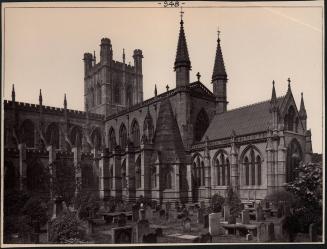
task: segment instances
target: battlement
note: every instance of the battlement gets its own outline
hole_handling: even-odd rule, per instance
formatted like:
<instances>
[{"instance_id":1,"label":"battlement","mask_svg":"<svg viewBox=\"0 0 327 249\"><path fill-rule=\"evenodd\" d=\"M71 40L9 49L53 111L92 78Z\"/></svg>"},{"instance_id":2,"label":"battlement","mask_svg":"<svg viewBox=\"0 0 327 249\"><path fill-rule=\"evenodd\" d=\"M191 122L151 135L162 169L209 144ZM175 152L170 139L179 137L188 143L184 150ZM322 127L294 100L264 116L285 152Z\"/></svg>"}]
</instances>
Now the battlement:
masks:
<instances>
[{"instance_id":1,"label":"battlement","mask_svg":"<svg viewBox=\"0 0 327 249\"><path fill-rule=\"evenodd\" d=\"M41 105L22 102L15 102L14 104L16 109L21 110L35 112L39 112L40 108L40 106ZM42 109L43 113L50 114L63 115L65 111L65 109L63 108L54 107L50 106L43 106L42 104ZM82 118L86 118L86 112L78 110L66 109L67 113L68 116L71 117ZM100 114L90 113L89 114L89 118L92 119L103 120L104 116ZM4 100L4 108L5 110L12 109L13 107L13 102L8 100Z\"/></svg>"},{"instance_id":2,"label":"battlement","mask_svg":"<svg viewBox=\"0 0 327 249\"><path fill-rule=\"evenodd\" d=\"M133 54L133 58L135 56L139 56L143 58L142 50L140 49L135 49Z\"/></svg>"}]
</instances>

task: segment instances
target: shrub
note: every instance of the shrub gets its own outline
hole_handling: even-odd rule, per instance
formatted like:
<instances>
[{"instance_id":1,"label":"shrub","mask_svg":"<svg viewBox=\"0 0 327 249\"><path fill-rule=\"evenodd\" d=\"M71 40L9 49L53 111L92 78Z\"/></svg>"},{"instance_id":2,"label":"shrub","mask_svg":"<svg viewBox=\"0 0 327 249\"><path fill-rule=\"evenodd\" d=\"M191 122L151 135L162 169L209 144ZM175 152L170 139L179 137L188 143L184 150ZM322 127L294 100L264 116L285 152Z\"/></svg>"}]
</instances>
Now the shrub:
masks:
<instances>
[{"instance_id":1,"label":"shrub","mask_svg":"<svg viewBox=\"0 0 327 249\"><path fill-rule=\"evenodd\" d=\"M215 212L220 212L225 201L225 198L217 194L214 194L212 197L211 206L212 204L212 211Z\"/></svg>"},{"instance_id":2,"label":"shrub","mask_svg":"<svg viewBox=\"0 0 327 249\"><path fill-rule=\"evenodd\" d=\"M22 214L29 216L31 221L37 221L42 225L46 224L47 220L48 220L47 213L47 205L37 196L32 196L34 197L29 198L22 209Z\"/></svg>"},{"instance_id":3,"label":"shrub","mask_svg":"<svg viewBox=\"0 0 327 249\"><path fill-rule=\"evenodd\" d=\"M68 241L81 241L85 240L85 232L81 222L75 214L70 212L64 212L58 217L52 221L51 220L49 228L50 236L50 240L51 242L60 243L64 243Z\"/></svg>"},{"instance_id":4,"label":"shrub","mask_svg":"<svg viewBox=\"0 0 327 249\"><path fill-rule=\"evenodd\" d=\"M78 210L78 214L80 219L87 219L92 212L94 214L99 210L100 206L98 201L91 192L80 192L77 196L75 200L75 206Z\"/></svg>"},{"instance_id":5,"label":"shrub","mask_svg":"<svg viewBox=\"0 0 327 249\"><path fill-rule=\"evenodd\" d=\"M225 200L224 205L229 205L230 207L230 215L236 217L239 215L243 208L242 205L241 201L239 197L236 192L235 192L231 186L229 186L227 192L227 196Z\"/></svg>"}]
</instances>

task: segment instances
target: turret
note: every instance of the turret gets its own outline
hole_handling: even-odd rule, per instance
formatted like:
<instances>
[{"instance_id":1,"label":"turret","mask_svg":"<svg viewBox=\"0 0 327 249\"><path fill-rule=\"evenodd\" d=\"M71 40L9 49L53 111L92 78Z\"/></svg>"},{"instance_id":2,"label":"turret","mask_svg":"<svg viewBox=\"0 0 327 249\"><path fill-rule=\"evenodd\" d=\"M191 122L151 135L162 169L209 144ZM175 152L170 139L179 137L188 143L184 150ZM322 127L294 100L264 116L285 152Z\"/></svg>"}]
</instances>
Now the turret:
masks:
<instances>
[{"instance_id":1,"label":"turret","mask_svg":"<svg viewBox=\"0 0 327 249\"><path fill-rule=\"evenodd\" d=\"M84 53L83 62L84 60L84 76L87 76L88 73L92 67L93 57L91 53Z\"/></svg>"},{"instance_id":2,"label":"turret","mask_svg":"<svg viewBox=\"0 0 327 249\"><path fill-rule=\"evenodd\" d=\"M42 96L42 92L40 88L39 95L39 105L41 108L43 100Z\"/></svg>"},{"instance_id":3,"label":"turret","mask_svg":"<svg viewBox=\"0 0 327 249\"><path fill-rule=\"evenodd\" d=\"M111 42L109 38L103 38L101 39L100 50L100 63L103 64L110 64L112 60L112 57L113 55Z\"/></svg>"},{"instance_id":4,"label":"turret","mask_svg":"<svg viewBox=\"0 0 327 249\"><path fill-rule=\"evenodd\" d=\"M190 77L191 63L189 57L184 29L184 25L183 27L184 22L182 18L184 13L182 10L181 13L180 29L178 42L176 56L174 65L174 69L176 73L176 87L184 86L190 83Z\"/></svg>"},{"instance_id":5,"label":"turret","mask_svg":"<svg viewBox=\"0 0 327 249\"><path fill-rule=\"evenodd\" d=\"M134 61L135 79L135 83L134 94L133 92L135 102L131 102L134 103L139 103L143 101L143 84L142 65L142 61L143 57L142 50L138 49L135 49L133 55Z\"/></svg>"},{"instance_id":6,"label":"turret","mask_svg":"<svg viewBox=\"0 0 327 249\"><path fill-rule=\"evenodd\" d=\"M307 115L304 103L303 97L303 93L301 93L301 100L299 113L299 117L303 125L304 131L307 129Z\"/></svg>"},{"instance_id":7,"label":"turret","mask_svg":"<svg viewBox=\"0 0 327 249\"><path fill-rule=\"evenodd\" d=\"M273 80L272 84L273 84L271 100L270 101L270 113L272 114L272 118L271 123L272 127L270 127L273 131L278 129L278 107L276 94L275 85L275 81Z\"/></svg>"},{"instance_id":8,"label":"turret","mask_svg":"<svg viewBox=\"0 0 327 249\"><path fill-rule=\"evenodd\" d=\"M227 92L226 88L227 80L227 76L224 63L220 42L220 32L218 29L218 36L216 53L215 60L212 77L213 91L213 92L216 96L216 112L219 113L226 112L228 103L227 100Z\"/></svg>"},{"instance_id":9,"label":"turret","mask_svg":"<svg viewBox=\"0 0 327 249\"><path fill-rule=\"evenodd\" d=\"M142 52L143 51L139 49L135 49L133 55L134 60L134 64L135 70L137 74L142 74L142 58L144 58Z\"/></svg>"},{"instance_id":10,"label":"turret","mask_svg":"<svg viewBox=\"0 0 327 249\"><path fill-rule=\"evenodd\" d=\"M12 103L16 102L15 101L15 92L14 83L12 86L12 95L11 93L12 99Z\"/></svg>"}]
</instances>

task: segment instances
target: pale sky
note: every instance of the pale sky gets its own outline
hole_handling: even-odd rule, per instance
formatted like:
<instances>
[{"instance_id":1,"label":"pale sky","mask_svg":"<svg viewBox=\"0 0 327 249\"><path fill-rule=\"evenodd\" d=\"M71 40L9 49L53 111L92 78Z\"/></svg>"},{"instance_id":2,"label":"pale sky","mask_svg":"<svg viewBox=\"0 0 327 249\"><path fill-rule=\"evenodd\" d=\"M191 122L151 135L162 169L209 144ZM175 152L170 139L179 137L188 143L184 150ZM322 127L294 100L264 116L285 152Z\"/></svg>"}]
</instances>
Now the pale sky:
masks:
<instances>
[{"instance_id":1,"label":"pale sky","mask_svg":"<svg viewBox=\"0 0 327 249\"><path fill-rule=\"evenodd\" d=\"M173 68L178 38L180 15L178 8L165 8L157 2L149 3L24 3L4 4L2 25L4 29L2 80L5 99L11 99L11 85L15 84L16 100L22 102L38 103L39 89L42 89L44 105L63 107L63 95L67 92L68 108L83 110L83 52L95 52L98 60L100 39L106 37L111 39L115 60L122 61L122 51L125 47L126 61L133 63L132 52L137 48L143 51L144 100L152 97L156 83L160 94L165 91L165 86L175 87L175 75ZM228 109L271 99L272 79L276 81L277 96L284 95L287 89L287 78L290 77L293 95L299 109L301 91L303 92L305 104L308 115L308 126L312 131L313 151L321 153L323 149L323 121L324 117L323 53L323 1L302 3L266 3L263 8L261 3L243 3L185 2L184 7L184 25L189 53L192 66L191 81L195 81L197 72L202 73L201 82L212 91L211 78L215 55L218 25L221 32L221 44L227 73L229 79L227 87ZM62 8L29 8L38 6L43 7L49 6ZM77 6L85 8L67 8L70 6ZM11 8L15 6L28 8Z\"/></svg>"}]
</instances>

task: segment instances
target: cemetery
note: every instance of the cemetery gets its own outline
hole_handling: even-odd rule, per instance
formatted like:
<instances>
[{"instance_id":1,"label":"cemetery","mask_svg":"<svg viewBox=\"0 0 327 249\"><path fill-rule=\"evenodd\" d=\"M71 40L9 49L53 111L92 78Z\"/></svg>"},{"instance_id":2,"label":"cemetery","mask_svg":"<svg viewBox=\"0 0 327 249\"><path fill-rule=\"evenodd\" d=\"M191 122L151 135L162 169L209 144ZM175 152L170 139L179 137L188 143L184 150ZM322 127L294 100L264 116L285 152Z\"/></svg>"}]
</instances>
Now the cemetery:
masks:
<instances>
[{"instance_id":1,"label":"cemetery","mask_svg":"<svg viewBox=\"0 0 327 249\"><path fill-rule=\"evenodd\" d=\"M61 196L56 196L49 209L51 217L42 228L39 221L33 222L32 231L22 239L11 235L11 243L78 243L101 244L168 243L250 243L289 242L292 235L287 225L287 219L294 212L287 201L270 201L266 199L241 202L231 188L225 198L215 195L207 202L181 204L177 201L161 203L141 198L134 203L126 202L112 198L92 206L88 202L86 210L77 209L72 205L67 205ZM317 241L321 240L317 224L310 224L309 233L298 236L296 241L302 242ZM74 224L78 227L76 232L73 228Z\"/></svg>"}]
</instances>

